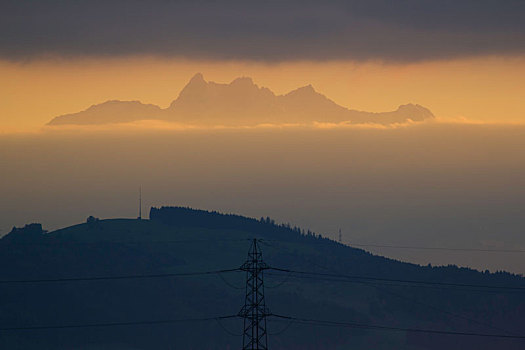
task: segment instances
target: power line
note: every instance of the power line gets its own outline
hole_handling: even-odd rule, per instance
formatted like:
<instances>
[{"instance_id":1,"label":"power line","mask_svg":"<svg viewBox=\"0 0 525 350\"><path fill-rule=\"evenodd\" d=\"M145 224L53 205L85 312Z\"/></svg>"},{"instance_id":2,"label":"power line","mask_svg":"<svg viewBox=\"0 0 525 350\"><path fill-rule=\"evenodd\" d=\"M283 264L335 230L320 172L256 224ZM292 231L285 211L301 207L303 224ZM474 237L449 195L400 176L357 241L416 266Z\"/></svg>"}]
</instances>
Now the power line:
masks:
<instances>
[{"instance_id":1,"label":"power line","mask_svg":"<svg viewBox=\"0 0 525 350\"><path fill-rule=\"evenodd\" d=\"M403 249L426 250L452 251L484 252L510 253L525 253L525 250L513 249L495 249L473 248L456 248L440 247L418 246L389 245L377 244L360 244L349 242L345 245L352 246L360 247L383 248Z\"/></svg>"},{"instance_id":2,"label":"power line","mask_svg":"<svg viewBox=\"0 0 525 350\"><path fill-rule=\"evenodd\" d=\"M511 335L467 332L460 332L430 329L408 328L369 324L350 322L343 322L326 320L302 318L287 316L276 314L269 314L268 316L283 319L290 321L288 325L279 334L283 332L293 323L316 325L342 327L346 327L392 331L400 331L449 335L486 337L516 339L525 339L525 336L519 335ZM172 319L122 322L89 323L81 324L49 325L10 327L0 328L0 331L29 331L59 329L71 329L85 328L106 327L130 326L143 325L153 325L168 324L186 322L201 322L214 320L218 322L225 319L239 318L239 315L229 315L216 317L198 318Z\"/></svg>"},{"instance_id":3,"label":"power line","mask_svg":"<svg viewBox=\"0 0 525 350\"><path fill-rule=\"evenodd\" d=\"M465 290L486 293L521 293L525 290L525 286L521 287L468 284L452 283L417 281L410 280L392 279L374 277L354 276L342 275L331 272L331 270L321 265L316 264L311 261L309 262L314 265L328 271L328 273L324 274L301 271L293 271L293 272L302 274L300 276L296 275L293 275L294 278L313 279L338 282L344 282L375 285L373 284L379 284L389 286L407 286L407 284L412 284L412 287L443 289L448 290L452 289L457 290ZM267 240L263 240L263 244L270 246L274 244L269 244ZM279 275L266 272L268 276L277 276ZM269 240L275 242L286 242L281 240ZM318 276L308 276L315 273ZM274 268L272 269L278 271L278 269ZM292 272L291 270L287 270L287 272ZM477 287L482 289L473 289Z\"/></svg>"},{"instance_id":4,"label":"power line","mask_svg":"<svg viewBox=\"0 0 525 350\"><path fill-rule=\"evenodd\" d=\"M283 333L290 328L290 326L296 322L292 319L282 329L276 332L268 332L268 334L273 336L275 335L279 335Z\"/></svg>"},{"instance_id":5,"label":"power line","mask_svg":"<svg viewBox=\"0 0 525 350\"><path fill-rule=\"evenodd\" d=\"M52 325L43 325L0 328L0 331L19 331L105 327L168 324L182 322L197 322L215 320L226 331L231 334L222 325L221 320L241 317L245 320L243 337L245 338L250 329L253 338L253 329L261 330L262 334L257 333L258 342L266 336L265 322L262 328L259 322L270 316L288 321L288 323L278 334L285 331L294 323L323 326L338 327L347 327L376 330L438 334L444 335L465 336L517 339L525 339L522 335L463 332L430 329L410 328L351 322L342 322L338 321L303 318L273 314L266 308L264 300L264 286L262 276L262 270L271 270L284 272L293 277L323 279L334 281L365 283L387 282L408 283L419 285L437 287L441 286L454 287L470 287L494 289L519 290L525 290L525 287L495 286L467 284L435 282L355 276L332 273L321 273L269 267L262 260L262 253L257 246L257 240L254 240L248 259L241 268L197 272L138 275L103 276L78 278L65 278L30 280L5 280L0 283L22 283L61 282L126 279L191 276L218 274L221 278L222 273L240 271L247 271L247 300L243 309L236 315L201 318L174 319L139 321ZM460 317L469 321L479 323L479 322L446 311L454 317ZM255 307L257 309L256 316L252 315ZM246 322L248 317L251 321L247 326ZM434 306L424 305L434 308Z\"/></svg>"},{"instance_id":6,"label":"power line","mask_svg":"<svg viewBox=\"0 0 525 350\"><path fill-rule=\"evenodd\" d=\"M16 327L8 327L0 328L0 331L19 331L40 330L63 329L88 328L101 327L131 326L140 325L150 325L167 324L185 322L195 322L215 320L220 321L218 320L233 318L237 318L237 315L230 315L224 316L202 318L171 319L161 320L140 321L120 322L96 323L77 324L57 325L28 326Z\"/></svg>"},{"instance_id":7,"label":"power line","mask_svg":"<svg viewBox=\"0 0 525 350\"><path fill-rule=\"evenodd\" d=\"M372 285L377 290L409 301L431 309L438 312L446 314L453 317L458 318L480 325L491 328L496 331L503 332L508 334L512 334L512 332L496 327L490 324L485 323L456 313L441 309L441 308L419 301L414 300L412 299L377 286L375 284L383 281L363 281L355 280L346 282L354 282ZM327 280L334 281L341 281L338 276L338 279L332 277ZM295 277L301 277L312 278L313 276L304 276L292 276ZM320 266L320 267L329 271L331 271L324 266ZM392 283L388 281L387 285L392 285ZM290 276L293 274L289 273L286 275ZM331 273L326 274L336 275L337 274ZM320 279L327 279L328 278L322 277ZM434 288L441 286L432 286ZM319 279L318 276L313 278ZM487 291L494 291L492 290L484 290ZM451 288L448 285L447 288Z\"/></svg>"},{"instance_id":8,"label":"power line","mask_svg":"<svg viewBox=\"0 0 525 350\"><path fill-rule=\"evenodd\" d=\"M211 275L232 272L240 271L239 267L234 269L227 269L210 271L179 273L148 274L123 275L107 276L76 277L66 278L35 279L17 280L0 280L0 284L32 283L41 283L64 282L96 281L113 280L138 279L163 278L170 277L183 277L190 276Z\"/></svg>"},{"instance_id":9,"label":"power line","mask_svg":"<svg viewBox=\"0 0 525 350\"><path fill-rule=\"evenodd\" d=\"M380 280L370 280L364 281L361 279L345 279L330 277L326 277L302 275L293 275L289 273L287 275L295 278L310 279L339 282L354 283L374 286L375 285L397 286L406 287L408 282L396 282ZM467 290L470 292L493 293L521 293L521 290L515 291L511 290L507 291L488 289L474 289L471 287L464 287L445 285L437 285L415 284L410 287L425 288L452 290L450 289L459 290ZM318 264L313 261L308 261L309 263L326 271L331 274L335 274L332 270L322 265ZM278 274L272 274L271 272L266 275L271 275L278 276ZM263 242L268 245L273 246L273 245Z\"/></svg>"},{"instance_id":10,"label":"power line","mask_svg":"<svg viewBox=\"0 0 525 350\"><path fill-rule=\"evenodd\" d=\"M104 240L91 242L81 241L67 241L53 242L55 237L50 238L45 238L40 242L5 242L6 245L27 245L29 246L34 245L38 246L43 245L52 245L56 243L78 245L116 244L125 244L176 243L187 243L210 242L244 242L253 240L249 238L229 239L192 239L170 240L152 240L116 241ZM501 249L467 248L442 247L420 246L391 245L381 244L364 244L349 242L342 244L352 247L390 248L397 249L431 250L448 251L459 251L482 252L511 253L525 253L525 250L515 249ZM260 239L259 241L264 244L268 244L268 242L293 243L307 244L312 242L300 242L271 239Z\"/></svg>"},{"instance_id":11,"label":"power line","mask_svg":"<svg viewBox=\"0 0 525 350\"><path fill-rule=\"evenodd\" d=\"M310 276L308 275L295 275L291 273L287 273L286 275L297 279L313 279L317 280L338 282L362 284L374 286L378 285L391 286L408 287L406 286L421 288L428 288L446 290L465 290L470 292L491 293L521 293L521 290L498 290L483 288L485 289L475 289L472 287L464 287L445 285L423 284L408 285L407 282L393 282L389 280L378 279L376 280L348 279L341 279L341 277ZM316 264L312 261L308 262L333 274L330 269L318 264ZM280 276L280 274L268 272L265 275L274 276ZM279 286L284 283L278 283L275 287ZM490 288L494 288L491 285Z\"/></svg>"},{"instance_id":12,"label":"power line","mask_svg":"<svg viewBox=\"0 0 525 350\"><path fill-rule=\"evenodd\" d=\"M355 281L343 281L346 282L353 282L357 283L370 285L380 292L386 293L394 296L408 301L413 304L414 303L429 308L433 310L453 317L458 318L474 323L499 331L511 333L503 329L498 328L486 323L455 313L445 310L439 307L409 298L405 296L380 287L375 284L381 284L389 286L405 286L407 285L378 282L372 281ZM323 278L315 277L315 279L318 279L330 281L341 282L341 279L329 278ZM303 278L311 278L311 276L294 276L290 273L287 274L287 276ZM318 266L326 270L331 271L323 266L315 264ZM277 274L267 273L267 275L279 275ZM437 287L431 286L435 289ZM449 289L451 287L445 287Z\"/></svg>"},{"instance_id":13,"label":"power line","mask_svg":"<svg viewBox=\"0 0 525 350\"><path fill-rule=\"evenodd\" d=\"M240 290L246 288L243 286L237 286L232 283L228 282L224 277L223 275L219 273L219 274L216 275L228 286L233 289Z\"/></svg>"},{"instance_id":14,"label":"power line","mask_svg":"<svg viewBox=\"0 0 525 350\"><path fill-rule=\"evenodd\" d=\"M403 279L395 279L374 277L354 275L348 275L329 273L324 273L301 271L271 267L272 270L296 274L302 275L313 276L330 277L350 279L364 280L377 281L394 282L410 284L425 285L431 285L456 287L482 288L504 290L525 291L525 287L513 286L504 286L484 285L476 284L456 283L438 282Z\"/></svg>"},{"instance_id":15,"label":"power line","mask_svg":"<svg viewBox=\"0 0 525 350\"><path fill-rule=\"evenodd\" d=\"M50 237L52 238L44 237L41 241L35 242L22 242L2 241L0 238L0 247L8 247L13 245L18 246L47 246L52 247L68 245L92 245L115 244L153 244L176 243L192 243L215 242L245 242L253 240L249 238L229 239L226 238L222 239L191 239L169 240L140 240L124 241L114 240L84 241L62 240L60 238Z\"/></svg>"},{"instance_id":16,"label":"power line","mask_svg":"<svg viewBox=\"0 0 525 350\"><path fill-rule=\"evenodd\" d=\"M290 277L296 277L289 274L287 274L284 279L277 283L273 285L266 285L265 288L271 288L269 289L277 288L283 285L288 282ZM267 275L270 275L277 276L278 274L267 273Z\"/></svg>"},{"instance_id":17,"label":"power line","mask_svg":"<svg viewBox=\"0 0 525 350\"><path fill-rule=\"evenodd\" d=\"M443 287L452 288L468 288L469 291L473 288L481 288L480 292L493 292L502 290L518 292L525 291L525 287L511 286L502 286L488 285L453 283L414 280L382 278L356 275L348 275L302 271L270 267L271 270L293 274L292 277L297 278L312 278L338 282L352 282L356 283L377 282L384 284L404 286L408 284L414 284L418 286ZM196 276L217 274L222 278L220 274L225 273L241 271L238 267L233 269L228 269L209 271L176 273L146 274L99 276L37 279L0 280L0 284L44 283L65 282L98 281L112 280L143 279ZM284 283L285 281L275 286L276 287ZM234 287L237 289L242 289L242 287Z\"/></svg>"},{"instance_id":18,"label":"power line","mask_svg":"<svg viewBox=\"0 0 525 350\"><path fill-rule=\"evenodd\" d=\"M488 333L462 332L429 329L409 328L398 327L368 324L348 322L344 322L325 320L301 318L275 314L271 314L271 316L283 319L295 321L297 323L326 326L339 327L346 327L377 330L410 332L419 333L425 333L446 335L465 336L487 337L496 338L519 339L525 340L525 336L519 335L492 334Z\"/></svg>"},{"instance_id":19,"label":"power line","mask_svg":"<svg viewBox=\"0 0 525 350\"><path fill-rule=\"evenodd\" d=\"M216 320L219 325L223 330L223 331L232 336L234 336L239 337L243 335L243 333L237 333L233 332L228 329L222 324L221 319L217 318ZM237 317L236 315L235 317Z\"/></svg>"},{"instance_id":20,"label":"power line","mask_svg":"<svg viewBox=\"0 0 525 350\"><path fill-rule=\"evenodd\" d=\"M354 247L389 248L400 249L429 250L450 251L480 252L509 253L525 253L525 250L521 249L500 249L480 248L446 247L416 246L398 245L376 244L364 244L349 242L339 242L334 240L327 237L322 237L328 240L332 243L338 243L342 244L351 248ZM318 242L298 241L294 241L274 239L263 239L260 241L267 242L271 242L299 244L313 244Z\"/></svg>"},{"instance_id":21,"label":"power line","mask_svg":"<svg viewBox=\"0 0 525 350\"><path fill-rule=\"evenodd\" d=\"M480 321L457 313L452 312L430 304L416 300L415 298L411 298L385 289L377 286L372 286L381 292L392 295L399 298L404 300L411 304L417 304L425 307L437 312L468 321L486 327L502 332L512 333L508 331Z\"/></svg>"},{"instance_id":22,"label":"power line","mask_svg":"<svg viewBox=\"0 0 525 350\"><path fill-rule=\"evenodd\" d=\"M435 306L424 302L413 299L378 286L377 286L375 281L370 282L356 281L351 281L354 282L368 284L377 290L384 293L389 294L407 301L411 303L411 304L415 303L441 313L446 314L453 317L458 318L490 328L497 331L508 333L513 333L508 331L494 326L460 314L445 310L440 307ZM314 264L317 266L326 270L330 273L334 273L331 270L322 265ZM394 285L390 282L386 283L379 283L385 285L390 286ZM332 279L327 280L336 281L341 281L338 279ZM492 290L483 290L483 292L488 292L486 291L495 292ZM432 288L441 288L438 286L432 286ZM292 274L288 273L287 276L292 276ZM302 277L310 277L308 276L299 276ZM297 275L292 277L298 277ZM449 286L444 288L450 288ZM396 284L399 286L401 284Z\"/></svg>"},{"instance_id":23,"label":"power line","mask_svg":"<svg viewBox=\"0 0 525 350\"><path fill-rule=\"evenodd\" d=\"M351 283L375 286L379 285L388 286L408 287L423 288L427 288L443 290L456 290L473 292L488 293L495 293L499 294L504 293L519 294L523 291L504 290L476 289L469 287L464 287L466 288L451 286L429 285L410 285L406 283L400 283L385 281L366 281L355 279L346 279L325 277L289 274L290 277L298 279L311 279L321 281L341 282L346 283ZM271 276L280 276L280 274L270 273L272 272L267 272L266 275ZM278 283L277 287L281 285Z\"/></svg>"}]
</instances>

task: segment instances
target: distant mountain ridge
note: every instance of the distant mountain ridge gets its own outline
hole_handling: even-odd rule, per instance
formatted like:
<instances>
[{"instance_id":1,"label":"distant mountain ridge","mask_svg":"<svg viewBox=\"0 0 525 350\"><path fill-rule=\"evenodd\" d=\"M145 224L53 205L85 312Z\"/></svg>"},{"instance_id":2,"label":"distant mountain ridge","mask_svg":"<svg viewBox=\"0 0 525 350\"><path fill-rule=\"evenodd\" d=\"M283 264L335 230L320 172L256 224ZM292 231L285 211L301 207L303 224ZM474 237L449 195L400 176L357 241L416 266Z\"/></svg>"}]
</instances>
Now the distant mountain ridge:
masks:
<instances>
[{"instance_id":1,"label":"distant mountain ridge","mask_svg":"<svg viewBox=\"0 0 525 350\"><path fill-rule=\"evenodd\" d=\"M138 101L121 101L113 100L92 106L83 111L59 116L51 120L47 125L94 125L116 123L126 123L144 120L158 120L183 124L200 125L250 126L260 124L305 124L317 122L322 123L373 123L386 125L411 121L421 121L435 117L426 107L415 104L402 105L395 111L376 113L353 110L342 107L318 92L310 85L304 86L283 95L275 95L269 88L259 87L250 77L240 77L227 84L217 83L205 80L202 74L198 73L188 83L168 108L164 109L152 104L144 104Z\"/></svg>"}]
</instances>

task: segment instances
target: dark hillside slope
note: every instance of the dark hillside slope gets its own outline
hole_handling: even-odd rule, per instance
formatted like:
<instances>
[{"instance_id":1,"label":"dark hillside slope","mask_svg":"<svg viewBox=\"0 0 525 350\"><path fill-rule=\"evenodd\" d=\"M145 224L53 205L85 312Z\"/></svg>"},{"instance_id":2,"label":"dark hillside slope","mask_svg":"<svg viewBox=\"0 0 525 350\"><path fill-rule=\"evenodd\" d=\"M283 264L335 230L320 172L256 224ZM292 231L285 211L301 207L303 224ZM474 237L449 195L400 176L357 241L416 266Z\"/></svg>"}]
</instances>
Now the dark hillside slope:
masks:
<instances>
[{"instance_id":1,"label":"dark hillside slope","mask_svg":"<svg viewBox=\"0 0 525 350\"><path fill-rule=\"evenodd\" d=\"M419 328L478 333L522 334L525 321L525 299L523 290L488 289L479 287L458 287L453 284L525 287L525 278L505 273L490 274L453 266L443 267L418 266L380 257L285 225L277 225L269 219L256 220L235 215L226 215L178 207L151 209L150 220L113 219L103 220L90 219L86 223L47 233L37 224L14 230L0 241L0 294L0 328L52 325L74 325L204 318L237 314L244 302L244 272L190 276L51 282L13 282L24 280L133 275L144 275L217 270L237 268L244 262L252 239L259 238L266 263L274 267L313 272L372 277L377 279L352 278L350 283L334 277L305 278L271 270L265 272L266 300L271 313L305 318L409 328ZM0 347L9 349L240 349L241 339L224 331L239 333L242 327L240 319L193 321L175 323L79 328L0 331ZM271 318L268 323L270 334L269 342L272 349L525 349L525 340L487 338L318 326L294 323L281 333L288 323ZM382 279L449 283L437 285L389 282Z\"/></svg>"}]
</instances>

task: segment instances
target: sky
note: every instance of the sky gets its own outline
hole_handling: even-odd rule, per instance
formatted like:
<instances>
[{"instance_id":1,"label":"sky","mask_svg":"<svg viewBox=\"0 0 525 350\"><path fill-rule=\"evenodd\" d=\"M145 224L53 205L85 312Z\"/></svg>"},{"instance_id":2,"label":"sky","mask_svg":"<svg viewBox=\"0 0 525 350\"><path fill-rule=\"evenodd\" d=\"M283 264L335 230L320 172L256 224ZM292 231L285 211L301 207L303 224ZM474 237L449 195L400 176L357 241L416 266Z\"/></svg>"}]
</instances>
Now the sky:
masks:
<instances>
[{"instance_id":1,"label":"sky","mask_svg":"<svg viewBox=\"0 0 525 350\"><path fill-rule=\"evenodd\" d=\"M76 112L110 99L137 100L166 107L195 73L200 72L210 81L228 82L240 76L251 76L257 84L269 88L276 93L284 93L310 83L320 92L344 107L369 111L389 111L409 102L426 106L440 118L500 122L525 122L525 111L521 99L525 91L525 48L524 3L520 1L398 1L280 1L253 2L239 1L148 1L3 1L0 13L0 75L0 132L34 131L57 115Z\"/></svg>"},{"instance_id":2,"label":"sky","mask_svg":"<svg viewBox=\"0 0 525 350\"><path fill-rule=\"evenodd\" d=\"M271 63L240 61L199 61L159 58L132 57L128 58L87 58L71 60L39 60L27 62L0 61L0 74L4 83L0 86L0 93L5 102L0 105L0 130L11 131L37 130L54 117L59 115L81 111L92 105L109 100L137 100L158 105L166 109L196 72L202 72L206 80L220 82L229 82L239 76L251 76L256 84L267 87L278 94L283 94L302 86L312 84L316 90L341 105L349 108L375 112L395 110L400 104L417 103L430 109L436 116L446 119L500 122L525 122L525 107L521 101L525 93L525 59L518 57L489 57L456 59L452 61L442 61L394 63L333 61L325 62L311 61Z\"/></svg>"},{"instance_id":3,"label":"sky","mask_svg":"<svg viewBox=\"0 0 525 350\"><path fill-rule=\"evenodd\" d=\"M474 0L262 1L63 1L0 0L0 194L0 235L27 222L40 221L48 230L80 222L90 215L102 217L134 216L134 199L137 186L144 185L146 205L186 205L259 217L268 215L336 238L339 227L348 233L347 239L368 243L410 244L486 248L525 248L520 228L524 225L525 131L525 2L520 0ZM384 128L313 129L283 128L248 130L151 130L56 131L43 126L56 116L76 112L108 100L137 100L166 108L198 71L208 80L226 84L240 76L252 77L255 83L281 95L308 84L341 106L370 112L393 111L401 104L415 103L429 108L437 118L435 122ZM525 273L521 255L433 255L429 253L380 251L393 257L420 263L455 264Z\"/></svg>"},{"instance_id":4,"label":"sky","mask_svg":"<svg viewBox=\"0 0 525 350\"><path fill-rule=\"evenodd\" d=\"M73 57L84 56L123 56L137 54L145 54L217 60L230 59L265 61L303 60L374 59L403 62L498 54L511 55L524 53L525 30L523 23L525 4L519 0L469 0L457 1L407 0L392 2L387 0L343 1L296 0L255 2L251 1L140 1L136 0L100 1L75 1L53 0L44 2L31 0L21 1L2 1L0 54L14 60L49 55Z\"/></svg>"}]
</instances>

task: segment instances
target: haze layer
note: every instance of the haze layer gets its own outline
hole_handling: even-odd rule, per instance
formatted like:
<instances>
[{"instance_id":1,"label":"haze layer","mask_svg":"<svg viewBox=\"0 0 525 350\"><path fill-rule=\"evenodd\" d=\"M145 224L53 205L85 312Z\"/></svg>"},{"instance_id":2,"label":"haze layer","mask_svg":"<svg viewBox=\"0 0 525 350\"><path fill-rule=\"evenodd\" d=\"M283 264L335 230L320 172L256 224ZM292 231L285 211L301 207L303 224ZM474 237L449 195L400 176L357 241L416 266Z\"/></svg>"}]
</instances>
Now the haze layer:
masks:
<instances>
[{"instance_id":1,"label":"haze layer","mask_svg":"<svg viewBox=\"0 0 525 350\"><path fill-rule=\"evenodd\" d=\"M424 124L392 129L355 128L339 129L272 129L116 132L56 133L22 136L3 136L0 140L0 162L4 164L0 188L2 195L0 217L2 233L7 233L13 225L42 222L47 230L84 221L89 214L99 217L136 217L138 210L138 187L142 186L144 206L178 205L233 212L256 217L269 216L281 222L288 222L336 238L341 227L345 242L485 249L525 249L523 233L525 201L525 128L521 126L442 124ZM502 269L523 273L525 268L521 254L451 252L383 249L384 254L415 262L439 264L454 263L481 268Z\"/></svg>"}]
</instances>

